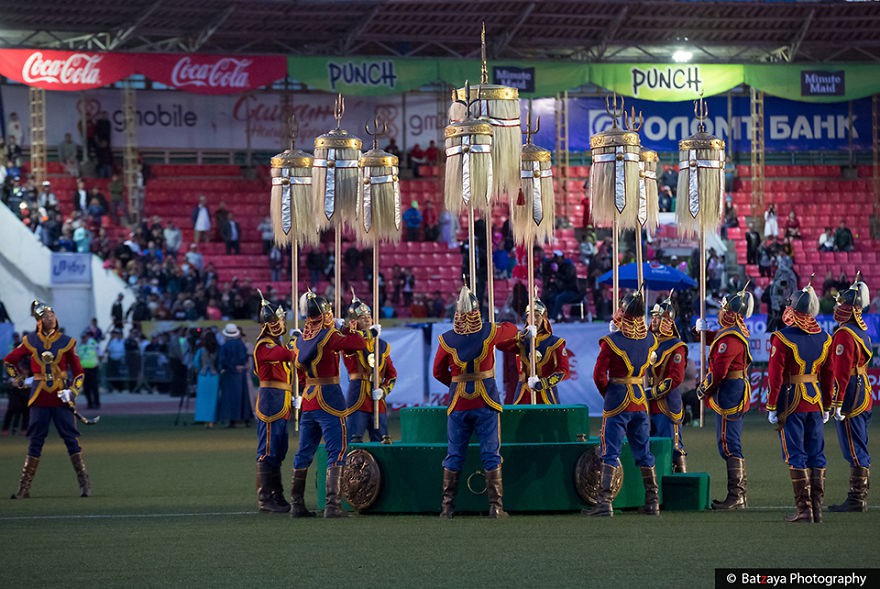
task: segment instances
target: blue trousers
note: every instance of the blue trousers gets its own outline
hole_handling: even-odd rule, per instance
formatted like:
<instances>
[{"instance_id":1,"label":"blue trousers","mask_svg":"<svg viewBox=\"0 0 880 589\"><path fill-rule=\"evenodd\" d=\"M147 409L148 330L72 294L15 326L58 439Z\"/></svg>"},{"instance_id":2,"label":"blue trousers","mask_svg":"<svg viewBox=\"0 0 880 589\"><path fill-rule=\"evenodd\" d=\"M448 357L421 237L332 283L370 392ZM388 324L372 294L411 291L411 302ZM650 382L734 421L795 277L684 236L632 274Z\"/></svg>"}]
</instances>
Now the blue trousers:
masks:
<instances>
[{"instance_id":1,"label":"blue trousers","mask_svg":"<svg viewBox=\"0 0 880 589\"><path fill-rule=\"evenodd\" d=\"M344 418L332 415L320 409L303 412L301 416L299 438L299 448L294 460L294 469L308 468L311 464L323 435L328 456L327 467L342 466L344 462L346 449L346 428Z\"/></svg>"},{"instance_id":2,"label":"blue trousers","mask_svg":"<svg viewBox=\"0 0 880 589\"><path fill-rule=\"evenodd\" d=\"M850 463L851 467L857 467L870 468L870 455L868 451L868 434L871 418L871 411L866 411L856 416L836 423L838 438L844 458Z\"/></svg>"},{"instance_id":3,"label":"blue trousers","mask_svg":"<svg viewBox=\"0 0 880 589\"><path fill-rule=\"evenodd\" d=\"M361 411L356 411L347 419L347 427L349 435L349 442L362 442L365 432L369 432L369 440L372 442L381 442L384 436L388 435L387 414L379 412L379 429L374 428L374 421L372 413Z\"/></svg>"},{"instance_id":4,"label":"blue trousers","mask_svg":"<svg viewBox=\"0 0 880 589\"><path fill-rule=\"evenodd\" d=\"M274 468L281 467L284 460L287 454L289 445L288 430L288 419L280 419L270 422L266 422L257 418L257 433L258 437L257 462L262 462Z\"/></svg>"},{"instance_id":5,"label":"blue trousers","mask_svg":"<svg viewBox=\"0 0 880 589\"><path fill-rule=\"evenodd\" d=\"M448 447L448 452L442 466L449 471L460 471L466 458L468 446L472 434L475 433L480 445L481 459L484 471L491 471L500 467L501 463L500 447L501 443L500 434L500 413L487 407L461 411L453 411L448 417L447 425Z\"/></svg>"},{"instance_id":6,"label":"blue trousers","mask_svg":"<svg viewBox=\"0 0 880 589\"><path fill-rule=\"evenodd\" d=\"M779 434L784 462L793 468L823 468L827 465L824 453L824 440L822 416L822 412L796 412L791 414L786 418L782 429Z\"/></svg>"},{"instance_id":7,"label":"blue trousers","mask_svg":"<svg viewBox=\"0 0 880 589\"><path fill-rule=\"evenodd\" d=\"M31 406L30 411L30 420L28 429L29 441L28 455L39 458L48 433L50 423L54 423L56 429L65 445L70 456L82 451L77 439L79 435L73 413L68 407L43 407Z\"/></svg>"},{"instance_id":8,"label":"blue trousers","mask_svg":"<svg viewBox=\"0 0 880 589\"><path fill-rule=\"evenodd\" d=\"M725 460L730 457L743 458L741 439L742 425L742 414L735 417L728 417L720 415L716 413L716 429L718 449L721 457Z\"/></svg>"},{"instance_id":9,"label":"blue trousers","mask_svg":"<svg viewBox=\"0 0 880 589\"><path fill-rule=\"evenodd\" d=\"M601 437L602 462L614 466L620 466L619 458L624 435L628 441L637 466L654 467L655 459L650 449L650 425L647 411L625 411L613 416L603 418Z\"/></svg>"},{"instance_id":10,"label":"blue trousers","mask_svg":"<svg viewBox=\"0 0 880 589\"><path fill-rule=\"evenodd\" d=\"M687 455L683 445L681 430L681 425L676 423L664 414L660 413L651 415L651 421L654 427L655 435L657 437L671 438L673 442L673 458Z\"/></svg>"}]
</instances>

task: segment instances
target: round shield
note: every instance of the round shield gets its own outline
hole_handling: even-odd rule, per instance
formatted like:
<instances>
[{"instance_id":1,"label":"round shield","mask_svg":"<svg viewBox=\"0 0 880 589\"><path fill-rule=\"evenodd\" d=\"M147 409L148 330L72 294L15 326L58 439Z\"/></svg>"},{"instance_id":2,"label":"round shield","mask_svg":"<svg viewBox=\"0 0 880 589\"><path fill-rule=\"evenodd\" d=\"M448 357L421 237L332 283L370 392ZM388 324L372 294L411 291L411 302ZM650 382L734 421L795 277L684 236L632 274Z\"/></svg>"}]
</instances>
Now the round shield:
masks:
<instances>
[{"instance_id":1,"label":"round shield","mask_svg":"<svg viewBox=\"0 0 880 589\"><path fill-rule=\"evenodd\" d=\"M586 451L580 456L575 466L574 479L575 488L579 496L589 505L595 505L598 500L598 496L601 486L601 450L598 445L592 452ZM612 500L616 498L622 488L623 480L623 468L617 467L611 484Z\"/></svg>"},{"instance_id":2,"label":"round shield","mask_svg":"<svg viewBox=\"0 0 880 589\"><path fill-rule=\"evenodd\" d=\"M361 449L355 449L347 454L341 478L341 488L344 499L358 511L366 510L374 504L379 495L381 488L381 470L374 456L368 451Z\"/></svg>"}]
</instances>

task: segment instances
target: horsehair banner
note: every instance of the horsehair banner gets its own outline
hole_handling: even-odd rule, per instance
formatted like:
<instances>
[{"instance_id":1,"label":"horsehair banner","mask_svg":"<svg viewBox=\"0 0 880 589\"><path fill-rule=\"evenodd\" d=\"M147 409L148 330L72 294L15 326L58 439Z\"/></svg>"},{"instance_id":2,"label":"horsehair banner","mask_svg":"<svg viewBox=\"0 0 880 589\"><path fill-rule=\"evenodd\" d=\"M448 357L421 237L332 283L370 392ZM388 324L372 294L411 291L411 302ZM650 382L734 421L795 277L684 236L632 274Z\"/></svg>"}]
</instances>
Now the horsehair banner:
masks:
<instances>
[{"instance_id":1,"label":"horsehair banner","mask_svg":"<svg viewBox=\"0 0 880 589\"><path fill-rule=\"evenodd\" d=\"M242 93L260 88L285 77L287 60L282 56L235 56L188 54L113 53L29 49L0 50L0 74L29 86L55 91L83 91L108 86L136 74L142 74L152 80L183 91L201 94L219 94Z\"/></svg>"}]
</instances>

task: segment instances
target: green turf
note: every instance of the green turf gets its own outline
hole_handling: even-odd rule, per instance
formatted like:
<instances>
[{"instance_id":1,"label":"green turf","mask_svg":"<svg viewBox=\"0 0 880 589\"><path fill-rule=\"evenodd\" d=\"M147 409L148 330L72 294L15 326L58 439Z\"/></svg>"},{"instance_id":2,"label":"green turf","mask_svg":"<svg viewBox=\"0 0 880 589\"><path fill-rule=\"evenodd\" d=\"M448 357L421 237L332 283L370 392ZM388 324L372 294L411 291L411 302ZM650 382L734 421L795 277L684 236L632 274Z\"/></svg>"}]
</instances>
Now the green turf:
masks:
<instances>
[{"instance_id":1,"label":"green turf","mask_svg":"<svg viewBox=\"0 0 880 589\"><path fill-rule=\"evenodd\" d=\"M796 566L876 566L876 542L880 537L880 491L871 491L872 510L865 514L826 514L826 524L805 526L786 524L781 520L792 502L790 481L772 428L755 413L746 421L745 448L749 470L751 510L732 513L666 512L659 519L618 512L613 519L593 520L575 514L518 516L499 522L472 515L444 523L433 516L361 516L342 521L304 520L255 513L254 470L255 430L174 427L170 416L107 417L98 426L80 429L95 493L91 499L78 499L75 477L58 436L51 432L29 500L17 501L0 498L0 575L3 587L242 586L265 585L323 587L354 586L488 587L646 586L711 586L715 567ZM717 455L712 428L684 431L691 469L710 472L714 497L724 496L723 463ZM5 494L14 491L26 446L26 438L0 439L0 482ZM826 429L829 475L827 496L833 503L845 497L848 473L830 423ZM877 457L880 431L873 425L871 447ZM314 484L310 478L306 503L315 506ZM291 437L291 455L297 438Z\"/></svg>"}]
</instances>

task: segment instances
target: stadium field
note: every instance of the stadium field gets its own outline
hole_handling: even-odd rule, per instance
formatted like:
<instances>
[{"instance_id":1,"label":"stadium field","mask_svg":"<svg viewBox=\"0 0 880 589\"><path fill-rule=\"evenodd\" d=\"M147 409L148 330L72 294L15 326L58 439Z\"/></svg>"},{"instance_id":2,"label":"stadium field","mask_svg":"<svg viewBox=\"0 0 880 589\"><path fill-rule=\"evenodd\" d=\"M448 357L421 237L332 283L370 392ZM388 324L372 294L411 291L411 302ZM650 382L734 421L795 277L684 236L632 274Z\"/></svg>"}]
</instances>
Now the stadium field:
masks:
<instances>
[{"instance_id":1,"label":"stadium field","mask_svg":"<svg viewBox=\"0 0 880 589\"><path fill-rule=\"evenodd\" d=\"M794 508L791 487L773 427L754 411L746 420L744 436L750 486L750 509L736 513L664 512L658 519L617 511L613 519L589 519L576 514L515 515L503 522L462 515L447 523L432 515L393 516L367 515L341 520L293 520L285 515L258 514L255 509L254 473L255 429L204 429L198 426L174 427L172 415L110 416L94 427L81 427L83 447L91 475L94 497L77 498L76 480L59 437L50 433L29 500L0 499L0 572L4 587L233 587L258 586L321 587L361 586L370 587L650 587L713 586L715 567L876 567L876 542L880 537L880 496L875 488L868 497L872 507L867 514L826 514L823 525L792 525L781 519ZM725 466L716 453L713 428L685 430L690 470L710 472L714 498L724 497ZM831 423L825 427L829 463L826 503L844 499L849 469L840 455ZM6 496L15 489L27 444L26 437L0 439L0 471ZM880 430L875 422L871 429L871 452L878 457ZM315 489L310 479L306 504L315 507ZM292 452L298 440L291 434Z\"/></svg>"}]
</instances>

